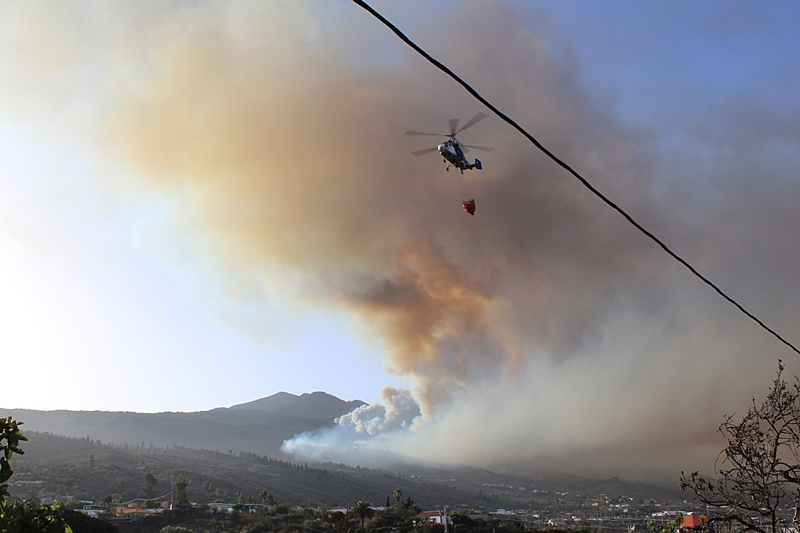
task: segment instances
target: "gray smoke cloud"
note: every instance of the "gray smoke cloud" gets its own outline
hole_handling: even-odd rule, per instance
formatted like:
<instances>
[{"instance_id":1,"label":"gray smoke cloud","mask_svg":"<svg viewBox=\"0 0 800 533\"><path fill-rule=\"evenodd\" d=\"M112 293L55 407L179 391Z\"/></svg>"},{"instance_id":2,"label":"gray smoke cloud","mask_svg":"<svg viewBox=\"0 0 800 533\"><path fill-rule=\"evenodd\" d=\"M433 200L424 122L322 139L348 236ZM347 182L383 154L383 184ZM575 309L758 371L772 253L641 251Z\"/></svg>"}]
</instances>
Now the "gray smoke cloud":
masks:
<instances>
[{"instance_id":1,"label":"gray smoke cloud","mask_svg":"<svg viewBox=\"0 0 800 533\"><path fill-rule=\"evenodd\" d=\"M410 427L421 414L419 406L414 400L409 391L385 386L380 393L382 403L363 406L337 419L336 422L339 426L354 430L357 433L366 433L371 435L396 429Z\"/></svg>"},{"instance_id":2,"label":"gray smoke cloud","mask_svg":"<svg viewBox=\"0 0 800 533\"><path fill-rule=\"evenodd\" d=\"M404 463L420 462L420 458L399 454L396 448L397 441L405 439L408 432L418 423L423 423L420 407L408 390L385 386L380 391L380 403L362 406L349 413L336 419L334 427L327 427L304 433L284 443L282 450L290 454L322 462L345 462L379 467L400 466ZM424 463L436 462L423 458Z\"/></svg>"},{"instance_id":3,"label":"gray smoke cloud","mask_svg":"<svg viewBox=\"0 0 800 533\"><path fill-rule=\"evenodd\" d=\"M201 236L195 253L232 280L248 279L254 299L264 295L287 306L329 308L351 314L369 336L380 339L387 371L410 379L410 390L383 389L381 403L354 411L331 429L297 437L284 448L302 457L366 464L392 455L409 461L452 462L495 468L523 467L644 478L710 466L721 445L714 432L723 414L743 409L749 398L767 389L778 359L790 353L688 273L498 119L489 118L460 136L464 143L496 146L480 172L446 173L435 155L413 159L408 152L426 147L425 138L404 138L405 129L442 131L451 117L469 118L481 109L465 92L402 47L361 10L345 2L321 5L286 2L221 4L197 2L108 13L122 31L104 35L92 16L76 22L73 31L92 34L123 74L109 95L100 120L103 146L188 219L186 235ZM797 109L774 110L723 98L704 116L687 118L682 143L662 144L658 129L636 130L616 119L614 99L585 85L577 61L541 13L500 3L470 3L449 14L447 23L417 21L414 37L640 221L776 329L792 337L798 317L798 225L800 122ZM477 216L468 217L459 206L467 193L477 200Z\"/></svg>"}]
</instances>

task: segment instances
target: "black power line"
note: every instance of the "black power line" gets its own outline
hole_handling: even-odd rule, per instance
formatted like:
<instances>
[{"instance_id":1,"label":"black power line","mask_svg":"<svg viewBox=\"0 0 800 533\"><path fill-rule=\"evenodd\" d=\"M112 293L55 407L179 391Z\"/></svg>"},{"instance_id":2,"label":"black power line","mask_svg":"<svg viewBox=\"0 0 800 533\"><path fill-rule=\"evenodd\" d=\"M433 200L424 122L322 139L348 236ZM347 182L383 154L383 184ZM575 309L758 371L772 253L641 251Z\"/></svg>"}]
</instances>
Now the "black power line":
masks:
<instances>
[{"instance_id":1,"label":"black power line","mask_svg":"<svg viewBox=\"0 0 800 533\"><path fill-rule=\"evenodd\" d=\"M394 25L362 0L352 0L367 11L389 28L403 41L434 65L452 78L474 97L493 112L500 118L514 128L556 163L571 174L600 199L620 214L631 224L661 247L668 254L688 269L697 277L712 288L721 296L775 337L800 355L800 350L782 337L723 291L686 261L675 253L663 242L637 222L627 213L593 186L584 178L567 164L552 153L531 135L514 121L495 107L468 84L443 64L431 56L416 44Z\"/></svg>"}]
</instances>

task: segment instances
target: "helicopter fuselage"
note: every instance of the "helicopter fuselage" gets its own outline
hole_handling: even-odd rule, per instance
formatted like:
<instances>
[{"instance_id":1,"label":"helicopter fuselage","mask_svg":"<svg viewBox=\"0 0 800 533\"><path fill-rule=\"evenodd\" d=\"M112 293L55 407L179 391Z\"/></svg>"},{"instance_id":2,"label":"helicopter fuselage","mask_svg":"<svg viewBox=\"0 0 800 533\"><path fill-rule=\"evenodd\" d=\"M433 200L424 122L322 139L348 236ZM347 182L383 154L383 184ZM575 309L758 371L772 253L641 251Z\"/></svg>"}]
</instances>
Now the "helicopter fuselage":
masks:
<instances>
[{"instance_id":1,"label":"helicopter fuselage","mask_svg":"<svg viewBox=\"0 0 800 533\"><path fill-rule=\"evenodd\" d=\"M453 165L463 173L463 171L475 168L481 170L482 166L480 161L476 159L474 164L471 164L464 154L457 141L453 139L449 139L438 145L438 150L448 164L448 171L449 169L449 165Z\"/></svg>"}]
</instances>

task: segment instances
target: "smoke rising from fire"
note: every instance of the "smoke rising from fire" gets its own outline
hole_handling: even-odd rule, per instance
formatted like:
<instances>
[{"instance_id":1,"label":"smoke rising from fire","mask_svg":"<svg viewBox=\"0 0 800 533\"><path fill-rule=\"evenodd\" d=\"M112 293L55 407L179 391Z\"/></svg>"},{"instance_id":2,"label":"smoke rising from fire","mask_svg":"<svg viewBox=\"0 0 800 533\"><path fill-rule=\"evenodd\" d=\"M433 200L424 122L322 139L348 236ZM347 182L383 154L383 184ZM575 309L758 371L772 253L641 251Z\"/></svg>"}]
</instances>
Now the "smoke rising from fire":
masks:
<instances>
[{"instance_id":1,"label":"smoke rising from fire","mask_svg":"<svg viewBox=\"0 0 800 533\"><path fill-rule=\"evenodd\" d=\"M469 118L481 109L461 89L412 55L396 55L396 44L360 10L345 3L325 8L290 4L178 4L111 39L132 78L116 87L102 121L105 146L190 219L205 243L196 252L230 277L252 279L257 292L289 306L344 309L383 344L386 371L409 378L411 390L384 389L382 405L365 407L339 420L337 427L289 441L285 449L304 456L364 463L365 456L380 449L410 460L453 462L500 468L521 465L637 475L708 466L720 447L713 433L723 414L738 409L766 387L784 349L700 283L513 132L491 117L461 135L462 142L499 147L483 159L483 172L446 173L436 155L414 159L408 152L426 147L424 138L404 138L405 129L442 131L451 117ZM725 102L690 134L704 149L688 155L659 144L658 130L637 131L615 118L615 100L586 85L576 60L538 14L499 4L468 4L452 14L447 26L419 22L417 40L637 218L763 319L790 337L798 310L797 262L800 248L786 228L798 228L798 123ZM768 166L759 155L765 145L742 142L772 118L783 125L775 140L794 148L775 152ZM466 216L460 205L467 193L477 199L477 216Z\"/></svg>"}]
</instances>

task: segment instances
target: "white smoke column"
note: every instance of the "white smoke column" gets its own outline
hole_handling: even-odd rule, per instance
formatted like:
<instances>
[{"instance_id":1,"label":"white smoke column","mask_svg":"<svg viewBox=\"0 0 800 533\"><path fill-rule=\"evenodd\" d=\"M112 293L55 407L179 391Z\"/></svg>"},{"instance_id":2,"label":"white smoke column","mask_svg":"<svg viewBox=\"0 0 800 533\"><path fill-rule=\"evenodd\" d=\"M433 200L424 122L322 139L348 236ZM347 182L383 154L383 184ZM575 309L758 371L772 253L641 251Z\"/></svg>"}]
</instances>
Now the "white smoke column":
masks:
<instances>
[{"instance_id":1,"label":"white smoke column","mask_svg":"<svg viewBox=\"0 0 800 533\"><path fill-rule=\"evenodd\" d=\"M403 457L396 448L396 441L406 439L405 435L421 417L420 407L413 399L409 391L386 386L380 390L381 403L362 406L349 413L338 418L334 427L303 433L284 443L282 448L285 452L312 460L342 462L379 467L413 461L419 462L419 458Z\"/></svg>"},{"instance_id":2,"label":"white smoke column","mask_svg":"<svg viewBox=\"0 0 800 533\"><path fill-rule=\"evenodd\" d=\"M381 389L380 394L382 403L362 406L339 418L337 422L340 426L353 429L357 433L365 433L372 435L400 428L409 428L421 413L419 406L412 397L410 391L387 386Z\"/></svg>"}]
</instances>

